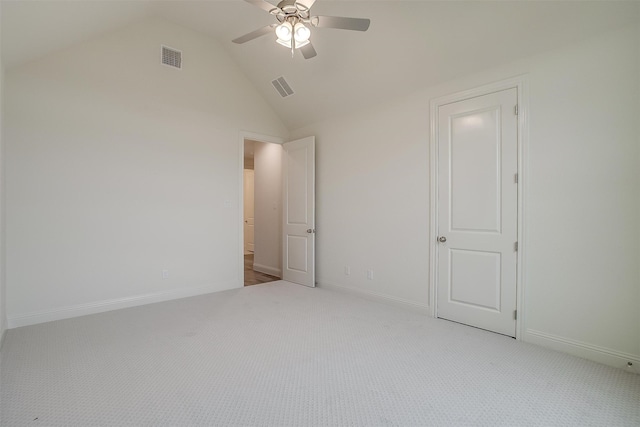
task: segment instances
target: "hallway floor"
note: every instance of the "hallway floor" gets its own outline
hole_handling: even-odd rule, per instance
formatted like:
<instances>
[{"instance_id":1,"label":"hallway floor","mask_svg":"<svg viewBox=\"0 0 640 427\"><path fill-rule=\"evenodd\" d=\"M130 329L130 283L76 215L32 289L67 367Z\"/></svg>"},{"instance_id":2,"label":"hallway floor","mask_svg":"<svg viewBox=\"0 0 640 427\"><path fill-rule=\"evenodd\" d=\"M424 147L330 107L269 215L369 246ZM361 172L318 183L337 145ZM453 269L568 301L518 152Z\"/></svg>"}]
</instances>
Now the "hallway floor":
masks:
<instances>
[{"instance_id":1,"label":"hallway floor","mask_svg":"<svg viewBox=\"0 0 640 427\"><path fill-rule=\"evenodd\" d=\"M244 255L244 286L249 286L253 285L266 283L274 281L280 280L280 278L259 272L253 270L254 254Z\"/></svg>"}]
</instances>

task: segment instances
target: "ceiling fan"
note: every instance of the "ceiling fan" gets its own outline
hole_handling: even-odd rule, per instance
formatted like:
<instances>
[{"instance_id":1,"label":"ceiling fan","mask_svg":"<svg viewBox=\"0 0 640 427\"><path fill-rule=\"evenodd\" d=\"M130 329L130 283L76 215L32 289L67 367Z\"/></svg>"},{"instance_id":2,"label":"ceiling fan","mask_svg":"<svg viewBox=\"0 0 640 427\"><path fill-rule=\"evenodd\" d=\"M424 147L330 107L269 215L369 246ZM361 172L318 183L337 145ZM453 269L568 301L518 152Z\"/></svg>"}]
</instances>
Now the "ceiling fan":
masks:
<instances>
[{"instance_id":1,"label":"ceiling fan","mask_svg":"<svg viewBox=\"0 0 640 427\"><path fill-rule=\"evenodd\" d=\"M233 40L234 43L241 44L275 31L278 43L290 49L293 55L296 49L300 50L305 59L314 58L317 54L310 41L311 31L310 27L323 28L331 28L347 30L366 31L371 23L369 19L358 18L323 16L311 16L310 9L316 0L281 0L277 6L263 0L244 0L266 11L275 17L278 22L256 30Z\"/></svg>"}]
</instances>

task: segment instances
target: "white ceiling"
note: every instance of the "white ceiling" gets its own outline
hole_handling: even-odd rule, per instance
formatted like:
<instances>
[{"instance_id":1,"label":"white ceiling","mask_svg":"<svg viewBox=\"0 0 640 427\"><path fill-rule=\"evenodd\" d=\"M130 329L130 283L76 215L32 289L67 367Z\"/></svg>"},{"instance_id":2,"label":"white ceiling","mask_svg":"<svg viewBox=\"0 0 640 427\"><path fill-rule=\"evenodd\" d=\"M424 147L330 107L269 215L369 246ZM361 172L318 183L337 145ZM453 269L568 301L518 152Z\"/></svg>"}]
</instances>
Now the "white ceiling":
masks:
<instances>
[{"instance_id":1,"label":"white ceiling","mask_svg":"<svg viewBox=\"0 0 640 427\"><path fill-rule=\"evenodd\" d=\"M365 33L327 29L314 29L311 39L319 56L305 61L298 52L293 59L287 49L276 44L273 36L266 36L241 45L230 43L233 38L274 22L269 14L241 0L209 1L176 0L172 1L108 0L61 1L2 0L2 57L5 68L10 68L43 55L150 16L158 16L212 37L220 43L279 115L286 126L292 130L319 120L342 114L412 92L417 87L426 87L454 78L580 40L601 32L640 20L640 3L636 1L619 2L549 1L544 2L502 1L352 1L318 0L312 8L312 14L371 18L371 28ZM285 76L296 93L283 100L269 83L281 75Z\"/></svg>"}]
</instances>

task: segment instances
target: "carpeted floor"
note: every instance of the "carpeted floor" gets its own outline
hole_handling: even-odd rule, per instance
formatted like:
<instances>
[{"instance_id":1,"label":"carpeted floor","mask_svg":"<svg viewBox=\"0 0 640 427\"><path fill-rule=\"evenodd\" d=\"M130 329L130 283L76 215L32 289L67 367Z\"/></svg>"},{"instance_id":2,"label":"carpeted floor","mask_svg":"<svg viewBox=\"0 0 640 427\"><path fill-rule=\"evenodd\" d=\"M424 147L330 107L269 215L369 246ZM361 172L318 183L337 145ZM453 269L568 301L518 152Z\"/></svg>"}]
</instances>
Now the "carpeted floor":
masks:
<instances>
[{"instance_id":1,"label":"carpeted floor","mask_svg":"<svg viewBox=\"0 0 640 427\"><path fill-rule=\"evenodd\" d=\"M431 318L411 311L320 288L313 289L278 281L264 285L9 330L1 354L0 424L4 426L212 426L296 426L315 425L338 426L640 426L640 376L469 327Z\"/></svg>"}]
</instances>

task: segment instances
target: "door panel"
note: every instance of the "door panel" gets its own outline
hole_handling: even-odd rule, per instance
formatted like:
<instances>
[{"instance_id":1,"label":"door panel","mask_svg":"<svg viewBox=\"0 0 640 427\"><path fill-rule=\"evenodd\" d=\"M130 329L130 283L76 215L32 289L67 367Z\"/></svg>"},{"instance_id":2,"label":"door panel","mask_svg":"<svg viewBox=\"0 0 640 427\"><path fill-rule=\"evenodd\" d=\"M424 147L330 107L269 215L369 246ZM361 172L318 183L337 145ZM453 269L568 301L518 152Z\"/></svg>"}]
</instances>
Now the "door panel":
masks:
<instances>
[{"instance_id":1,"label":"door panel","mask_svg":"<svg viewBox=\"0 0 640 427\"><path fill-rule=\"evenodd\" d=\"M305 148L297 148L299 149L290 148L287 152L287 170L288 174L286 183L288 190L288 201L286 215L289 224L300 224L304 225L308 223L308 205L307 201L309 189L307 167L309 150Z\"/></svg>"},{"instance_id":2,"label":"door panel","mask_svg":"<svg viewBox=\"0 0 640 427\"><path fill-rule=\"evenodd\" d=\"M438 244L437 313L440 317L515 337L516 280L517 200L517 184L514 178L517 171L517 117L513 109L517 103L517 90L514 88L441 106L438 110L438 235L447 240Z\"/></svg>"},{"instance_id":3,"label":"door panel","mask_svg":"<svg viewBox=\"0 0 640 427\"><path fill-rule=\"evenodd\" d=\"M283 201L284 205L283 246L283 279L291 282L313 287L315 286L315 145L315 137L310 137L283 144Z\"/></svg>"},{"instance_id":4,"label":"door panel","mask_svg":"<svg viewBox=\"0 0 640 427\"><path fill-rule=\"evenodd\" d=\"M501 253L479 251L459 250L450 250L451 276L450 294L449 298L452 303L463 304L493 310L500 311L500 283ZM468 283L475 283L475 286L467 286Z\"/></svg>"},{"instance_id":5,"label":"door panel","mask_svg":"<svg viewBox=\"0 0 640 427\"><path fill-rule=\"evenodd\" d=\"M286 262L286 269L292 271L304 273L308 273L307 254L307 238L298 236L293 236L289 235L287 244L288 246L288 256Z\"/></svg>"},{"instance_id":6,"label":"door panel","mask_svg":"<svg viewBox=\"0 0 640 427\"><path fill-rule=\"evenodd\" d=\"M484 111L468 111L451 117L450 157L451 196L451 230L500 232L500 162L501 158L500 145L500 121L499 107L493 107Z\"/></svg>"},{"instance_id":7,"label":"door panel","mask_svg":"<svg viewBox=\"0 0 640 427\"><path fill-rule=\"evenodd\" d=\"M246 168L244 171L244 239L245 253L250 253L254 252L254 237L255 233L254 220L254 171Z\"/></svg>"}]
</instances>

